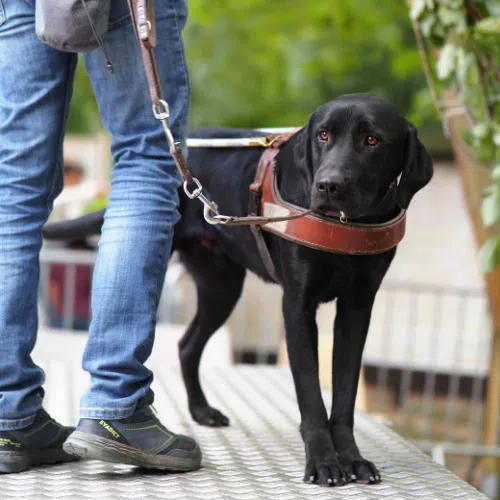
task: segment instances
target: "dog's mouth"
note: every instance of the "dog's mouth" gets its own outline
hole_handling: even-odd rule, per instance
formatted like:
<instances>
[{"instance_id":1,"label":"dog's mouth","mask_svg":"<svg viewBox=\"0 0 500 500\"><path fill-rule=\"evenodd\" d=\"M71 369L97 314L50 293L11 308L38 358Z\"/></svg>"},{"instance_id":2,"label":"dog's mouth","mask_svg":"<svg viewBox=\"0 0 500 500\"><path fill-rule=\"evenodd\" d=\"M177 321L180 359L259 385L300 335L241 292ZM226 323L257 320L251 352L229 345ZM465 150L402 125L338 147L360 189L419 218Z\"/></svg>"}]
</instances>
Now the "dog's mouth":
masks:
<instances>
[{"instance_id":1,"label":"dog's mouth","mask_svg":"<svg viewBox=\"0 0 500 500\"><path fill-rule=\"evenodd\" d=\"M324 205L316 208L313 207L313 212L321 216L325 216L329 217L338 218L343 217L341 218L351 217L354 215L354 211L340 206L336 206L331 205L325 206Z\"/></svg>"},{"instance_id":2,"label":"dog's mouth","mask_svg":"<svg viewBox=\"0 0 500 500\"><path fill-rule=\"evenodd\" d=\"M344 220L348 219L351 220L356 219L370 215L370 209L362 204L355 203L354 201L350 203L341 201L331 201L327 203L311 203L311 208L313 212L320 216L336 218L340 218Z\"/></svg>"},{"instance_id":3,"label":"dog's mouth","mask_svg":"<svg viewBox=\"0 0 500 500\"><path fill-rule=\"evenodd\" d=\"M334 218L339 219L343 222L350 220L361 218L366 216L366 213L361 213L359 210L334 208L323 208L319 209L313 210L313 212L320 216Z\"/></svg>"},{"instance_id":4,"label":"dog's mouth","mask_svg":"<svg viewBox=\"0 0 500 500\"><path fill-rule=\"evenodd\" d=\"M324 216L337 218L342 217L347 217L347 215L344 211L338 210L318 210L317 212L319 216L320 215Z\"/></svg>"}]
</instances>

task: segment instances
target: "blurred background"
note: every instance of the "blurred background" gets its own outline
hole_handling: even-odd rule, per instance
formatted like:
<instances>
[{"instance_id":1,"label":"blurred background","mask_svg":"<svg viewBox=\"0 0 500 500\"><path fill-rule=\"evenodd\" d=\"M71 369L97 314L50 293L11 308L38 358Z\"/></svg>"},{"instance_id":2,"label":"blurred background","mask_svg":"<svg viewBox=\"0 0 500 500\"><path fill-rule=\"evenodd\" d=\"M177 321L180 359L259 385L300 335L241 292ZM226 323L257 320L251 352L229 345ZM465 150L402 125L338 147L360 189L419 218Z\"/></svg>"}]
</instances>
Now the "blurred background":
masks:
<instances>
[{"instance_id":1,"label":"blurred background","mask_svg":"<svg viewBox=\"0 0 500 500\"><path fill-rule=\"evenodd\" d=\"M450 141L445 137L426 82L406 3L354 0L332 3L296 1L293 9L285 1L232 0L191 0L190 16L184 35L192 88L191 126L266 127L301 126L317 106L344 93L372 92L393 102L419 129L419 135L436 159L434 182L416 196L409 210L407 234L378 296L366 348L357 406L383 421L466 480L486 491L499 471L498 457L498 406L491 403L499 375L491 372L496 351L488 292L478 265L475 230L460 170L460 161ZM66 188L56 202L52 220L71 217L105 206L112 161L108 153L109 139L99 120L96 104L82 63L77 73L65 147ZM53 244L43 246L40 294L41 331L70 333L85 336L90 318L89 300L96 241L90 241L68 246ZM219 332L214 353L223 362L287 365L279 289L248 277L244 295L227 325ZM194 288L174 255L169 269L158 315L158 330L173 348L193 314ZM322 307L318 313L321 382L326 389L331 386L332 327L335 304Z\"/></svg>"}]
</instances>

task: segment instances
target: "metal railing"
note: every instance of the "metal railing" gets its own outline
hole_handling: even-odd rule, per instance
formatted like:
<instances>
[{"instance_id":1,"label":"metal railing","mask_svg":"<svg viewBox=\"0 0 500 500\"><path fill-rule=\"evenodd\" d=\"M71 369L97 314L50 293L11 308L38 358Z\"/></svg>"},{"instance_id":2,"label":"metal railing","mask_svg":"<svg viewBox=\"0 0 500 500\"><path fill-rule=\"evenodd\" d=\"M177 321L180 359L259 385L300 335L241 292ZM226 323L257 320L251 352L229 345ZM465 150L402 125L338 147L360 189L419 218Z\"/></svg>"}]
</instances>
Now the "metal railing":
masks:
<instances>
[{"instance_id":1,"label":"metal railing","mask_svg":"<svg viewBox=\"0 0 500 500\"><path fill-rule=\"evenodd\" d=\"M412 434L415 439L479 443L481 438L481 421L489 366L490 332L485 297L481 289L455 288L403 283L385 283L380 291L374 309L372 325L365 350L364 363L368 383L373 385L380 391L391 391L398 413L395 423L399 431L406 435ZM371 393L374 411L384 412L384 400L375 393ZM433 428L431 422L439 418L442 423L442 429Z\"/></svg>"}]
</instances>

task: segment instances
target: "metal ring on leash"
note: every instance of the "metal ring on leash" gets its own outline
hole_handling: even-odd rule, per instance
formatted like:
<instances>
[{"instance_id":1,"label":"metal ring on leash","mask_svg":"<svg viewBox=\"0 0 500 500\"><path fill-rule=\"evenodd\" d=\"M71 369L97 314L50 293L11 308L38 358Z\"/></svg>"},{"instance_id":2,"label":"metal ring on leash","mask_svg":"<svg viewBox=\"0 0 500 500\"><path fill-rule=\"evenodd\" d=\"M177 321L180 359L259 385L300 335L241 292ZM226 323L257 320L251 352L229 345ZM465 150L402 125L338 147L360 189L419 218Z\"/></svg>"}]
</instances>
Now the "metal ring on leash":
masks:
<instances>
[{"instance_id":1,"label":"metal ring on leash","mask_svg":"<svg viewBox=\"0 0 500 500\"><path fill-rule=\"evenodd\" d=\"M187 196L191 199L195 199L199 197L201 194L203 189L201 184L199 180L196 178L192 178L192 182L196 184L197 187L191 192L189 191L188 184L190 184L186 181L184 181L183 186L184 191Z\"/></svg>"},{"instance_id":2,"label":"metal ring on leash","mask_svg":"<svg viewBox=\"0 0 500 500\"><path fill-rule=\"evenodd\" d=\"M160 98L159 103L163 107L163 111L158 111L158 107L156 103L155 102L152 106L154 115L156 119L163 120L168 119L170 116L170 112L168 104L165 100L161 99Z\"/></svg>"},{"instance_id":3,"label":"metal ring on leash","mask_svg":"<svg viewBox=\"0 0 500 500\"><path fill-rule=\"evenodd\" d=\"M345 213L341 211L340 214L340 222L344 224L347 222L347 217Z\"/></svg>"}]
</instances>

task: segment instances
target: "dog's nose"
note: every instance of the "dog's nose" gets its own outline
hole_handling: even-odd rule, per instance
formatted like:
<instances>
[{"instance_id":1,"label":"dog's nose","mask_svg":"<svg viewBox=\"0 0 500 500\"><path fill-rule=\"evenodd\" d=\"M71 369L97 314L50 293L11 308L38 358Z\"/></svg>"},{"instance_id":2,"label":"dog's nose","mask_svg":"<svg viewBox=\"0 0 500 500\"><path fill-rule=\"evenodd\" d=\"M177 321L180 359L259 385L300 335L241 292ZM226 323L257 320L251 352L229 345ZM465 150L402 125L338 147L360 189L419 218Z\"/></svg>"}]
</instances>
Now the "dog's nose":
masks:
<instances>
[{"instance_id":1,"label":"dog's nose","mask_svg":"<svg viewBox=\"0 0 500 500\"><path fill-rule=\"evenodd\" d=\"M335 195L341 188L341 183L340 179L336 178L327 179L319 180L316 183L316 187L319 192L325 194L330 195Z\"/></svg>"}]
</instances>

